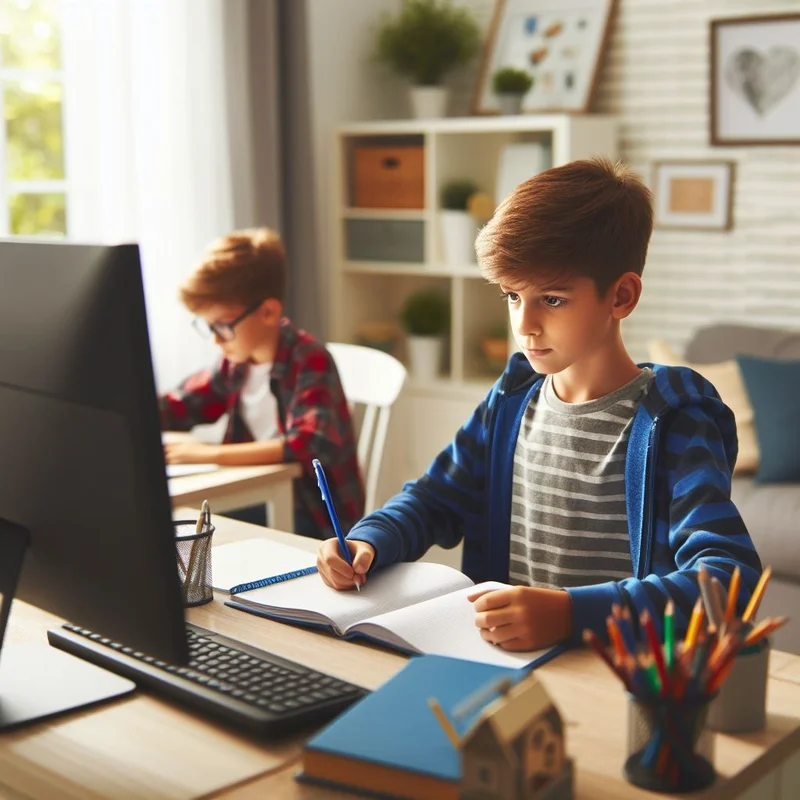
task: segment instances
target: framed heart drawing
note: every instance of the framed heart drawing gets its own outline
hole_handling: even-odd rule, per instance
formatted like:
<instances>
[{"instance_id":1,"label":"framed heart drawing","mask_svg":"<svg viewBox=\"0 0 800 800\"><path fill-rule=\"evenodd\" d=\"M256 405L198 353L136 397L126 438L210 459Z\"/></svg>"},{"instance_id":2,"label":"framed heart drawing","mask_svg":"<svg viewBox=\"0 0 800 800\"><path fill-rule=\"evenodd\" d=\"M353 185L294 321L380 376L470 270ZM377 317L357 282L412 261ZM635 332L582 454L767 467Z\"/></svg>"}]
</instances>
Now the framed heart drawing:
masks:
<instances>
[{"instance_id":1,"label":"framed heart drawing","mask_svg":"<svg viewBox=\"0 0 800 800\"><path fill-rule=\"evenodd\" d=\"M711 20L710 28L710 138L713 145L783 145L800 144L800 12L782 15L754 16Z\"/></svg>"}]
</instances>

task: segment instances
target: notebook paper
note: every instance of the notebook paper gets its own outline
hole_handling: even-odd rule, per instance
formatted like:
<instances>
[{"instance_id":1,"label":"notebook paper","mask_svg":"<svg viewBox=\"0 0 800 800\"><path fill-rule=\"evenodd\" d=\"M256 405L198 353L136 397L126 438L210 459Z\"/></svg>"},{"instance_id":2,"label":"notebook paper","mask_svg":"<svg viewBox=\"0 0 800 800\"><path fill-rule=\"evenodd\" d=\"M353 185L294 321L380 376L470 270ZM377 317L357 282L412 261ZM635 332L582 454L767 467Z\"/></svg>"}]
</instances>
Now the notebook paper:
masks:
<instances>
[{"instance_id":1,"label":"notebook paper","mask_svg":"<svg viewBox=\"0 0 800 800\"><path fill-rule=\"evenodd\" d=\"M261 538L255 538L212 547L212 585L214 589L229 592L232 587L246 583L289 573L315 565L317 553Z\"/></svg>"}]
</instances>

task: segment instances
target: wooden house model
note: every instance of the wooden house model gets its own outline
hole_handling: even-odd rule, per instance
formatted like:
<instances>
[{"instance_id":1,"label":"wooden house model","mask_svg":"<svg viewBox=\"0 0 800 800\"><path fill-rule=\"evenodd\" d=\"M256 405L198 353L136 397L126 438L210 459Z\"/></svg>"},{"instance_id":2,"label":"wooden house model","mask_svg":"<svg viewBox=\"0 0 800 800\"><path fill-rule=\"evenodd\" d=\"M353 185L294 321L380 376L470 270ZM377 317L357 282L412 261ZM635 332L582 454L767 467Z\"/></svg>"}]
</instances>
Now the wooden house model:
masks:
<instances>
[{"instance_id":1,"label":"wooden house model","mask_svg":"<svg viewBox=\"0 0 800 800\"><path fill-rule=\"evenodd\" d=\"M490 688L501 695L485 705L459 741L462 765L460 795L461 800L572 800L572 761L566 757L564 728L561 716L540 681L533 673L516 684L505 681Z\"/></svg>"}]
</instances>

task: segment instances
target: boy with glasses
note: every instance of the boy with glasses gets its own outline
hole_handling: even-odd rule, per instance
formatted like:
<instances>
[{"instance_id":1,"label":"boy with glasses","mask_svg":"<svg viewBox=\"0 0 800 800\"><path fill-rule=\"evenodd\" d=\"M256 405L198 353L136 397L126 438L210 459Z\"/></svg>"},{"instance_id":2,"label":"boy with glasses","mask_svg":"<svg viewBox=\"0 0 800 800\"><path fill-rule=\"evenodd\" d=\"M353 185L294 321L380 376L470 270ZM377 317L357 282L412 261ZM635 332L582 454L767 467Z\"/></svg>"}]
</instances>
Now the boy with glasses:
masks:
<instances>
[{"instance_id":1,"label":"boy with glasses","mask_svg":"<svg viewBox=\"0 0 800 800\"><path fill-rule=\"evenodd\" d=\"M165 444L167 464L212 463L223 465L267 464L294 461L302 465L304 475L295 482L295 532L321 539L333 533L318 491L311 461L317 457L324 465L341 523L348 530L364 513L364 493L358 467L353 426L338 374L329 352L308 333L293 326L282 313L287 271L284 248L278 235L267 228L237 231L211 244L202 261L180 290L181 301L195 315L194 324L200 333L213 338L223 353L216 367L191 375L177 388L159 398L162 429L187 431L196 425L213 423L227 412L229 421L221 445L190 441ZM232 516L266 524L265 510L260 506Z\"/></svg>"}]
</instances>

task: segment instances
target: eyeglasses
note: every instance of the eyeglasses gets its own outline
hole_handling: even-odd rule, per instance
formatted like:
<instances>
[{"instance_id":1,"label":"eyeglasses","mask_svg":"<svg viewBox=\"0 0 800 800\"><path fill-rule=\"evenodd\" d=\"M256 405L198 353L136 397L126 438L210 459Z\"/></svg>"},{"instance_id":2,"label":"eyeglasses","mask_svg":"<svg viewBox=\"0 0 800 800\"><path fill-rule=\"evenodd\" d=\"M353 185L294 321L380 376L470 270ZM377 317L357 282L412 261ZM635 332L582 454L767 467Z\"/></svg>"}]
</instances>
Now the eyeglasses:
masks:
<instances>
[{"instance_id":1,"label":"eyeglasses","mask_svg":"<svg viewBox=\"0 0 800 800\"><path fill-rule=\"evenodd\" d=\"M199 334L206 338L210 338L214 334L224 341L230 342L236 338L235 328L247 317L259 308L263 300L249 307L239 316L230 322L221 322L209 323L201 317L195 317L192 321L193 326Z\"/></svg>"}]
</instances>

